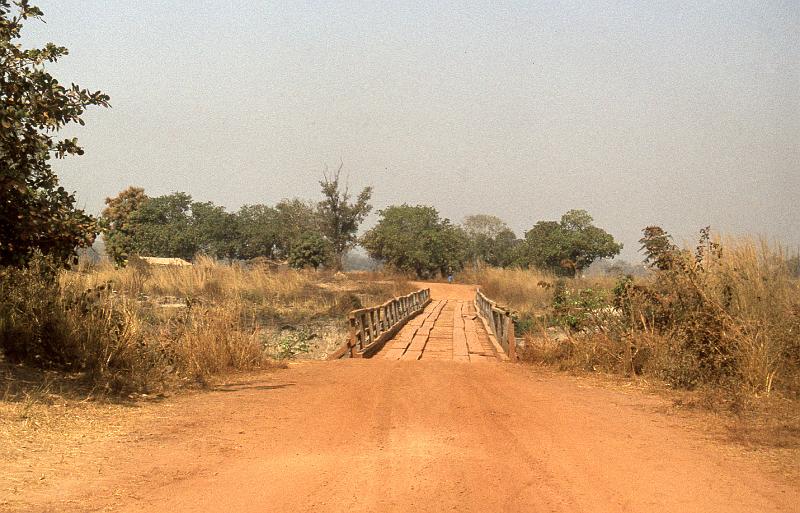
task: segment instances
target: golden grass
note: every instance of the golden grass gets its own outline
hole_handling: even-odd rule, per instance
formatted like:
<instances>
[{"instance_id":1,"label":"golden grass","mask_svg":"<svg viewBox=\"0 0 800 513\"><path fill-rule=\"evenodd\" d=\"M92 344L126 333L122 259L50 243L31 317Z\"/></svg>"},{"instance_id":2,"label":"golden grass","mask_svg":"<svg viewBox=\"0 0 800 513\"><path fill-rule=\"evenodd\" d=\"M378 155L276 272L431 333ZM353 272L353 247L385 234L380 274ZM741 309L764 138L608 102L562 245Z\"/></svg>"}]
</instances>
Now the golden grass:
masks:
<instances>
[{"instance_id":1,"label":"golden grass","mask_svg":"<svg viewBox=\"0 0 800 513\"><path fill-rule=\"evenodd\" d=\"M529 269L503 269L487 267L476 273L473 279L475 283L479 284L486 295L495 301L519 312L541 312L547 309L552 301L552 287L555 280L554 276L537 270Z\"/></svg>"},{"instance_id":2,"label":"golden grass","mask_svg":"<svg viewBox=\"0 0 800 513\"><path fill-rule=\"evenodd\" d=\"M744 401L770 396L777 389L792 400L800 397L800 283L787 266L788 256L783 248L753 239L727 237L712 243L699 255L686 251L676 254L674 268L666 271L657 271L631 282L628 295L615 299L613 279L566 280L566 305L546 305L552 298L552 290L539 288L534 283L548 280L546 276L529 271L487 270L484 274L484 286L489 295L521 311L541 311L540 323L526 335L524 355L533 361L581 370L653 375L678 388L706 388L711 391L725 389L733 407ZM568 316L574 323L567 330L562 323Z\"/></svg>"},{"instance_id":3,"label":"golden grass","mask_svg":"<svg viewBox=\"0 0 800 513\"><path fill-rule=\"evenodd\" d=\"M82 371L89 380L113 393L149 392L188 383L206 383L211 377L227 372L268 367L276 355L271 353L283 326L301 327L327 323L338 327L344 340L346 312L364 305L381 303L390 297L407 293L413 288L407 282L394 280L368 281L352 280L347 275L223 264L207 258L202 258L192 267L161 267L135 262L121 270L107 263L94 267L61 272L55 285L33 272L22 273L19 279L0 283L8 294L2 306L0 325L6 343L24 351L28 343L35 345L41 356L68 368Z\"/></svg>"},{"instance_id":4,"label":"golden grass","mask_svg":"<svg viewBox=\"0 0 800 513\"><path fill-rule=\"evenodd\" d=\"M543 315L551 309L556 284L560 281L567 283L570 289L586 289L609 290L614 287L615 279L611 277L576 278L572 279L559 277L549 273L535 269L510 268L506 269L486 267L475 273L470 274L469 278L479 285L487 296L499 303L521 314Z\"/></svg>"}]
</instances>

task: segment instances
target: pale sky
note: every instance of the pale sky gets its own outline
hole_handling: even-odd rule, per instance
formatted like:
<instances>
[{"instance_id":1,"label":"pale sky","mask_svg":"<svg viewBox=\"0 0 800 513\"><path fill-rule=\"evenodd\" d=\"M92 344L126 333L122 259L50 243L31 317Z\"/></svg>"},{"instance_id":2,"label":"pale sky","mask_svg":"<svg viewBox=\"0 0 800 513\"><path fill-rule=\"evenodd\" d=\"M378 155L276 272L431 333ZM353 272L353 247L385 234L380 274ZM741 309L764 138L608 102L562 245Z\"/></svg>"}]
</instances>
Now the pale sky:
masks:
<instances>
[{"instance_id":1,"label":"pale sky","mask_svg":"<svg viewBox=\"0 0 800 513\"><path fill-rule=\"evenodd\" d=\"M455 222L472 213L492 213L506 220L519 236L539 220L558 219L567 209L582 208L626 246L622 257L639 261L637 241L644 226L658 223L681 240L692 238L706 224L726 233L775 237L797 249L800 237L800 1L616 1L416 2L302 2L174 0L37 0L47 23L29 22L26 43L54 42L68 47L71 54L51 69L58 79L110 93L113 109L89 111L86 127L68 131L80 138L87 155L54 162L65 188L76 191L80 205L98 214L105 198L130 185L143 186L151 196L180 190L235 210L245 203L274 203L287 196L317 199L322 168L344 162L353 188L373 184L375 209L398 203L430 204Z\"/></svg>"}]
</instances>

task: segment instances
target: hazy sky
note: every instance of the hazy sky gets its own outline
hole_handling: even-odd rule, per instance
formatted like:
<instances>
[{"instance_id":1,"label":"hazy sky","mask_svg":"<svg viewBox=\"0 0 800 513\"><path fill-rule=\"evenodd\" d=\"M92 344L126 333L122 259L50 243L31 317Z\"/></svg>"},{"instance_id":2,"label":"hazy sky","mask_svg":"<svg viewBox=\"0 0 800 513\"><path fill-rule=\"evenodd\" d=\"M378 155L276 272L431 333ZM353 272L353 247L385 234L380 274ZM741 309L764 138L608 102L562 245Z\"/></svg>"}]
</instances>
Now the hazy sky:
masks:
<instances>
[{"instance_id":1,"label":"hazy sky","mask_svg":"<svg viewBox=\"0 0 800 513\"><path fill-rule=\"evenodd\" d=\"M317 198L321 169L343 161L353 187L373 184L375 208L403 202L435 205L445 217L458 221L470 213L494 213L507 221L520 235L540 219L555 219L571 208L587 208L599 224L627 245L622 256L636 260L641 227L658 223L683 241L708 224L725 232L775 236L797 248L800 237L800 1L671 1L477 2L302 2L163 0L37 0L47 23L30 22L28 43L51 41L68 47L72 54L51 69L60 79L111 94L113 109L88 112L86 127L77 131L87 155L55 163L63 183L90 212L100 212L104 198L129 185L142 185L151 196L181 190L236 210L244 203L273 203L285 197Z\"/></svg>"}]
</instances>

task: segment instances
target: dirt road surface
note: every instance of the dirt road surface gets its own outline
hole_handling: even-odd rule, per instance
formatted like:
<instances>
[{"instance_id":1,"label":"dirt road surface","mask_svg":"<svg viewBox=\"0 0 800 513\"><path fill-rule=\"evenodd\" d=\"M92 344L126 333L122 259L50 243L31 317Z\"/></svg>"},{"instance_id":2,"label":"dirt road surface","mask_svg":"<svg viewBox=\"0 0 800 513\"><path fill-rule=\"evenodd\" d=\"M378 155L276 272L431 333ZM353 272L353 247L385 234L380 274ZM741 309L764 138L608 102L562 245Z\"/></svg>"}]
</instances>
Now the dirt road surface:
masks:
<instances>
[{"instance_id":1,"label":"dirt road surface","mask_svg":"<svg viewBox=\"0 0 800 513\"><path fill-rule=\"evenodd\" d=\"M109 441L85 446L81 457L61 463L42 486L14 499L12 511L227 512L594 512L787 512L800 510L798 483L762 468L752 454L719 441L667 411L665 400L638 392L591 385L589 380L560 375L523 365L489 361L481 365L443 360L402 361L379 358L294 364L285 369L227 385L212 392L171 399L142 415L127 433Z\"/></svg>"}]
</instances>

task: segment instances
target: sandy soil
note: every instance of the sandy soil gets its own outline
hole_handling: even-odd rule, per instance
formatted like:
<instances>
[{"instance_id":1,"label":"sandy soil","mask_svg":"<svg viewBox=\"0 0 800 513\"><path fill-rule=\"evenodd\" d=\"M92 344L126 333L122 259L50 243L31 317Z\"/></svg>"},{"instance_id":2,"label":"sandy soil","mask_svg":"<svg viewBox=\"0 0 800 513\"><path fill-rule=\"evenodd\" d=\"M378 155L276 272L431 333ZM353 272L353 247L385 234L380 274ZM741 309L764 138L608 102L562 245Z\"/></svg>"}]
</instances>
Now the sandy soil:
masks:
<instances>
[{"instance_id":1,"label":"sandy soil","mask_svg":"<svg viewBox=\"0 0 800 513\"><path fill-rule=\"evenodd\" d=\"M800 503L799 483L764 467L757 455L723 442L682 417L668 414L668 401L633 390L618 390L591 385L591 381L552 373L528 366L498 362L474 365L450 361L397 361L375 359L302 363L233 383L208 393L178 397L141 409L136 419L118 436L89 443L67 461L37 462L39 466L50 465L45 481L4 499L7 511L234 512L430 512L434 511L487 512L796 512ZM0 462L0 473L39 472L46 469L10 467Z\"/></svg>"}]
</instances>

